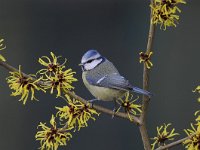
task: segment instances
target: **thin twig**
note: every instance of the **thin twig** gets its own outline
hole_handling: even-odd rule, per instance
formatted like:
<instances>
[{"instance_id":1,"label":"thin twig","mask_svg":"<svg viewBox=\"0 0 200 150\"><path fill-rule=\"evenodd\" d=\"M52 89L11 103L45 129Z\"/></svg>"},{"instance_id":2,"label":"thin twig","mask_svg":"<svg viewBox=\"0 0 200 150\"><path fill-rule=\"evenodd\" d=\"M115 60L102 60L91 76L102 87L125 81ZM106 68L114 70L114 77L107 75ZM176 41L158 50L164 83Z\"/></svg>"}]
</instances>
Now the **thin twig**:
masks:
<instances>
[{"instance_id":1,"label":"thin twig","mask_svg":"<svg viewBox=\"0 0 200 150\"><path fill-rule=\"evenodd\" d=\"M150 26L148 38L146 53L150 53L148 52L152 51L153 44L153 40L155 29L155 25L151 23L151 19L150 22ZM143 102L142 106L143 110L141 115L140 118L140 119L143 123L145 119L146 121L147 107L148 109L149 100L150 100L148 96L144 95L143 98ZM150 71L144 64L143 77L143 89L147 90L148 92L149 88L149 77ZM153 3L153 0L152 1L151 3ZM152 12L151 13L152 15Z\"/></svg>"},{"instance_id":2,"label":"thin twig","mask_svg":"<svg viewBox=\"0 0 200 150\"><path fill-rule=\"evenodd\" d=\"M100 112L102 112L106 114L113 115L113 111L104 107L97 105L91 105L89 106L95 109ZM67 91L67 94L72 97L80 101L85 104L88 104L88 101L77 95L73 92L69 91ZM1 61L0 62L0 66L1 66L10 71L14 71L18 72L18 69L17 69L5 62ZM115 116L118 117L130 120L128 114L126 113L120 112L115 113ZM133 115L131 115L132 120L135 124L140 125L140 121L139 118ZM24 73L22 73L24 77L30 78L30 76ZM39 82L39 84L44 84L44 82ZM34 78L31 79L35 80Z\"/></svg>"},{"instance_id":3,"label":"thin twig","mask_svg":"<svg viewBox=\"0 0 200 150\"><path fill-rule=\"evenodd\" d=\"M140 127L140 131L142 138L144 146L144 149L146 150L150 150L151 148L151 147L147 131L146 125L146 121L147 111L149 103L149 97L144 95L143 97L142 112L140 117L140 121L142 124ZM148 38L146 53L148 53L152 50L153 44L153 40L155 29L155 25L151 23L151 19L153 14L152 15L152 10L151 8L150 20L150 24ZM149 77L150 71L146 67L144 63L143 78L143 89L148 91L149 87ZM151 4L153 5L154 1L155 0L151 0Z\"/></svg>"},{"instance_id":4,"label":"thin twig","mask_svg":"<svg viewBox=\"0 0 200 150\"><path fill-rule=\"evenodd\" d=\"M194 136L196 135L194 134L193 134L189 136L181 139L173 142L169 144L162 146L161 146L158 148L154 150L166 150L167 149L181 144L186 140L193 137Z\"/></svg>"}]
</instances>

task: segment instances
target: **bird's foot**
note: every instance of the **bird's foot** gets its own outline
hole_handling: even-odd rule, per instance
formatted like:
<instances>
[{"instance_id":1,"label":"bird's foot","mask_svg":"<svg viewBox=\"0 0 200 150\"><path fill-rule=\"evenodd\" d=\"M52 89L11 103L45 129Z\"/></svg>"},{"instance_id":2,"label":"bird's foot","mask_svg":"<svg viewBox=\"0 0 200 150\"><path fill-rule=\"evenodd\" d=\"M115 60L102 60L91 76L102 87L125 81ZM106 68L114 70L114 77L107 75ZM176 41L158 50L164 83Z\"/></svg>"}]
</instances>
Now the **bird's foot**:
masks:
<instances>
[{"instance_id":1,"label":"bird's foot","mask_svg":"<svg viewBox=\"0 0 200 150\"><path fill-rule=\"evenodd\" d=\"M117 103L115 99L114 102L114 107L113 111L112 118L113 119L115 115L119 110L118 108L117 110Z\"/></svg>"},{"instance_id":2,"label":"bird's foot","mask_svg":"<svg viewBox=\"0 0 200 150\"><path fill-rule=\"evenodd\" d=\"M93 103L99 99L90 99L92 100L88 100L87 103L91 105L91 107L93 107Z\"/></svg>"},{"instance_id":3,"label":"bird's foot","mask_svg":"<svg viewBox=\"0 0 200 150\"><path fill-rule=\"evenodd\" d=\"M115 107L113 110L112 119L113 119L117 111Z\"/></svg>"}]
</instances>

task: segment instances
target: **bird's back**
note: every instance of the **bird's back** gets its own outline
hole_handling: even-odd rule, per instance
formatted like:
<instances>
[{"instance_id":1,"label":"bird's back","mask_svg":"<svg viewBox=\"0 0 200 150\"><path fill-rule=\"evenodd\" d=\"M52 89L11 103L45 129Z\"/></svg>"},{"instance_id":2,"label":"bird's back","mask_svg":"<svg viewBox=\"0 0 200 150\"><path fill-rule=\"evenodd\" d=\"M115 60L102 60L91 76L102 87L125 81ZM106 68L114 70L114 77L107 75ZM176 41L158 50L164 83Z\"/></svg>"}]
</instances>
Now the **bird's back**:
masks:
<instances>
[{"instance_id":1,"label":"bird's back","mask_svg":"<svg viewBox=\"0 0 200 150\"><path fill-rule=\"evenodd\" d=\"M86 72L86 76L91 76L91 77L99 79L104 76L115 73L119 74L119 73L118 71L112 63L106 59L105 60L104 62L99 64L99 65L95 67L95 69L90 70Z\"/></svg>"}]
</instances>

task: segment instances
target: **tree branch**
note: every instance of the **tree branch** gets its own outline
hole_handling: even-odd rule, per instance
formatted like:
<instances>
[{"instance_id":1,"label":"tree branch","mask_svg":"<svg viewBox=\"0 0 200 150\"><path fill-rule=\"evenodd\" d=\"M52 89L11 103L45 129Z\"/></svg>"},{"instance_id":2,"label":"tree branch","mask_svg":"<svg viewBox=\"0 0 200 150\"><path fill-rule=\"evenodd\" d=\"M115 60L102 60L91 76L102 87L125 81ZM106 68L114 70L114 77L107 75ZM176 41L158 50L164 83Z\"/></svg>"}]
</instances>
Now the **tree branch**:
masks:
<instances>
[{"instance_id":1,"label":"tree branch","mask_svg":"<svg viewBox=\"0 0 200 150\"><path fill-rule=\"evenodd\" d=\"M196 135L194 134L193 134L189 136L181 139L173 142L164 146L161 146L158 148L154 150L165 150L172 147L176 146L182 143L186 140L193 137L194 136Z\"/></svg>"},{"instance_id":2,"label":"tree branch","mask_svg":"<svg viewBox=\"0 0 200 150\"><path fill-rule=\"evenodd\" d=\"M146 150L150 150L151 148L151 147L147 131L146 124L147 108L148 110L149 100L150 100L149 97L144 95L143 97L142 112L140 118L141 125L140 127L140 131L142 138L144 146L144 149ZM152 15L152 10L151 8L150 21L150 25L149 29L148 40L147 44L146 53L148 53L152 50L153 44L153 40L155 29L155 25L151 23L151 19L153 14ZM150 73L149 68L148 70L144 64L143 77L143 89L148 91L149 87L149 75ZM154 2L153 0L152 0L151 1L152 6Z\"/></svg>"},{"instance_id":3,"label":"tree branch","mask_svg":"<svg viewBox=\"0 0 200 150\"><path fill-rule=\"evenodd\" d=\"M90 107L95 109L100 112L102 112L106 114L113 115L113 111L104 107L97 105L90 105ZM85 104L88 104L88 101L77 95L73 92L69 91L67 91L67 94L76 99L80 101ZM8 64L6 62L0 61L0 66L1 66L10 71L14 71L18 72L19 70ZM115 116L126 119L130 120L128 114L126 113L121 112L117 112L116 114L115 112ZM131 117L133 121L136 125L140 125L140 121L139 118L133 115L131 115ZM24 73L22 73L24 77L30 78L30 76ZM44 82L39 82L39 84L44 84ZM34 77L33 80L35 80Z\"/></svg>"},{"instance_id":4,"label":"tree branch","mask_svg":"<svg viewBox=\"0 0 200 150\"><path fill-rule=\"evenodd\" d=\"M104 107L97 105L90 105L90 107L95 109L101 112L111 115L113 115L113 110L108 109ZM70 91L67 91L67 94L76 99L80 101L85 104L88 104L88 101L82 98L74 93ZM130 120L127 113L119 112L114 114L116 115L115 116L126 119ZM133 118L133 122L137 124L138 126L140 123L140 121L138 117L131 115L131 118Z\"/></svg>"}]
</instances>

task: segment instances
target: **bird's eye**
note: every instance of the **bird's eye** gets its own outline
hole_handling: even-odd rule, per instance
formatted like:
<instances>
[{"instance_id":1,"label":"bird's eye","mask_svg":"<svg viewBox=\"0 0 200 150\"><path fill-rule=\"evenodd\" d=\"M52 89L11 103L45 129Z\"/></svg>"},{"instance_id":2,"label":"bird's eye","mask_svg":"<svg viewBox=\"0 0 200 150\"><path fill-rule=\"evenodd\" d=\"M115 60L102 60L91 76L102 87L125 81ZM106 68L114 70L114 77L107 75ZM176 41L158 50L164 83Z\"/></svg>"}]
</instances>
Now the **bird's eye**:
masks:
<instances>
[{"instance_id":1,"label":"bird's eye","mask_svg":"<svg viewBox=\"0 0 200 150\"><path fill-rule=\"evenodd\" d=\"M88 60L87 63L91 63L94 59L90 59L92 60Z\"/></svg>"}]
</instances>

